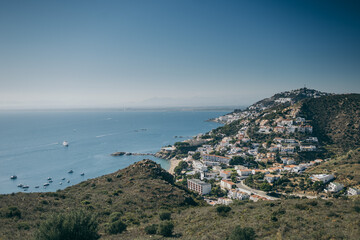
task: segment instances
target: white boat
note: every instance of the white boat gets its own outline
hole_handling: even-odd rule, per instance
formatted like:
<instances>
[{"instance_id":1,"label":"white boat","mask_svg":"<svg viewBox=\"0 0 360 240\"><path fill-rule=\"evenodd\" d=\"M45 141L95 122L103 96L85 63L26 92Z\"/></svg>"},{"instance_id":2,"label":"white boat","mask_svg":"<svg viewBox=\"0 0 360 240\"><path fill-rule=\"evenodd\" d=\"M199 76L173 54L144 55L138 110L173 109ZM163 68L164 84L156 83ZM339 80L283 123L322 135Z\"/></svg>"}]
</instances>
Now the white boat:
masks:
<instances>
[{"instance_id":1,"label":"white boat","mask_svg":"<svg viewBox=\"0 0 360 240\"><path fill-rule=\"evenodd\" d=\"M17 185L17 187L21 187L22 189L23 185L23 183L22 185L21 183Z\"/></svg>"},{"instance_id":2,"label":"white boat","mask_svg":"<svg viewBox=\"0 0 360 240\"><path fill-rule=\"evenodd\" d=\"M84 176L84 173L79 174L82 176Z\"/></svg>"},{"instance_id":3,"label":"white boat","mask_svg":"<svg viewBox=\"0 0 360 240\"><path fill-rule=\"evenodd\" d=\"M45 187L51 185L49 183L46 183L42 185L45 186Z\"/></svg>"},{"instance_id":4,"label":"white boat","mask_svg":"<svg viewBox=\"0 0 360 240\"><path fill-rule=\"evenodd\" d=\"M17 176L15 175L13 175L9 178L12 179L17 179Z\"/></svg>"},{"instance_id":5,"label":"white boat","mask_svg":"<svg viewBox=\"0 0 360 240\"><path fill-rule=\"evenodd\" d=\"M73 174L73 170L71 170L67 172L71 174L72 172Z\"/></svg>"},{"instance_id":6,"label":"white boat","mask_svg":"<svg viewBox=\"0 0 360 240\"><path fill-rule=\"evenodd\" d=\"M64 141L63 144L63 146L68 147L69 145L70 144L66 141Z\"/></svg>"},{"instance_id":7,"label":"white boat","mask_svg":"<svg viewBox=\"0 0 360 240\"><path fill-rule=\"evenodd\" d=\"M25 185L21 188L25 189L29 188L29 185Z\"/></svg>"},{"instance_id":8,"label":"white boat","mask_svg":"<svg viewBox=\"0 0 360 240\"><path fill-rule=\"evenodd\" d=\"M52 180L52 178L50 177L48 177L47 180Z\"/></svg>"},{"instance_id":9,"label":"white boat","mask_svg":"<svg viewBox=\"0 0 360 240\"><path fill-rule=\"evenodd\" d=\"M60 182L59 185L62 185L62 182Z\"/></svg>"}]
</instances>

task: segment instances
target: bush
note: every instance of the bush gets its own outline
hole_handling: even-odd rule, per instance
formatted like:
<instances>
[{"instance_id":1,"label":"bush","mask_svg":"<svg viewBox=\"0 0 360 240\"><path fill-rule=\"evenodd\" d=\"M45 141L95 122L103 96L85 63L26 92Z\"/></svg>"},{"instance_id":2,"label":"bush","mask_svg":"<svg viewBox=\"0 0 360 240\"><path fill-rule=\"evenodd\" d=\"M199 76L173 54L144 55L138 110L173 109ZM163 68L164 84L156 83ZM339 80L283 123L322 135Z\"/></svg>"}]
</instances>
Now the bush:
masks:
<instances>
[{"instance_id":1,"label":"bush","mask_svg":"<svg viewBox=\"0 0 360 240\"><path fill-rule=\"evenodd\" d=\"M300 210L304 210L308 208L303 204L301 204L297 203L296 205L295 203L295 208L299 209Z\"/></svg>"},{"instance_id":2,"label":"bush","mask_svg":"<svg viewBox=\"0 0 360 240\"><path fill-rule=\"evenodd\" d=\"M90 215L82 211L78 211L73 213L52 215L50 218L41 224L37 233L35 239L40 240L55 240L59 239L64 240L93 240L101 238L97 232L98 227L97 223L94 218Z\"/></svg>"},{"instance_id":3,"label":"bush","mask_svg":"<svg viewBox=\"0 0 360 240\"><path fill-rule=\"evenodd\" d=\"M110 214L110 221L113 222L120 220L120 219L122 215L122 213L118 212L114 212Z\"/></svg>"},{"instance_id":4,"label":"bush","mask_svg":"<svg viewBox=\"0 0 360 240\"><path fill-rule=\"evenodd\" d=\"M116 221L111 223L110 223L108 227L107 232L111 234L117 234L121 233L126 230L126 224L119 220Z\"/></svg>"},{"instance_id":5,"label":"bush","mask_svg":"<svg viewBox=\"0 0 360 240\"><path fill-rule=\"evenodd\" d=\"M306 204L313 206L317 206L318 202L317 204L317 201L314 200L309 202Z\"/></svg>"},{"instance_id":6,"label":"bush","mask_svg":"<svg viewBox=\"0 0 360 240\"><path fill-rule=\"evenodd\" d=\"M157 224L153 224L145 227L145 232L148 234L156 234L158 226Z\"/></svg>"},{"instance_id":7,"label":"bush","mask_svg":"<svg viewBox=\"0 0 360 240\"><path fill-rule=\"evenodd\" d=\"M158 230L158 234L159 234L165 237L169 237L172 236L174 227L173 223L169 222L171 221L166 221L164 222L163 222L159 225Z\"/></svg>"},{"instance_id":8,"label":"bush","mask_svg":"<svg viewBox=\"0 0 360 240\"><path fill-rule=\"evenodd\" d=\"M161 213L160 213L159 217L161 218L159 219L163 221L164 220L170 220L171 218L171 213L169 212L163 212Z\"/></svg>"},{"instance_id":9,"label":"bush","mask_svg":"<svg viewBox=\"0 0 360 240\"><path fill-rule=\"evenodd\" d=\"M242 228L240 226L236 226L235 228L227 239L230 240L251 240L255 239L255 231L251 228L246 228L248 227Z\"/></svg>"},{"instance_id":10,"label":"bush","mask_svg":"<svg viewBox=\"0 0 360 240\"><path fill-rule=\"evenodd\" d=\"M354 206L354 210L358 213L360 213L360 206Z\"/></svg>"},{"instance_id":11,"label":"bush","mask_svg":"<svg viewBox=\"0 0 360 240\"><path fill-rule=\"evenodd\" d=\"M5 214L6 217L9 218L16 217L21 218L21 214L20 210L16 207L12 206L13 207L9 207Z\"/></svg>"},{"instance_id":12,"label":"bush","mask_svg":"<svg viewBox=\"0 0 360 240\"><path fill-rule=\"evenodd\" d=\"M29 224L25 222L21 222L23 223L19 223L18 222L17 227L19 230L24 229L25 230L29 230L30 228Z\"/></svg>"},{"instance_id":13,"label":"bush","mask_svg":"<svg viewBox=\"0 0 360 240\"><path fill-rule=\"evenodd\" d=\"M221 205L217 207L216 210L219 215L224 216L229 212L231 211L231 208L228 206Z\"/></svg>"}]
</instances>

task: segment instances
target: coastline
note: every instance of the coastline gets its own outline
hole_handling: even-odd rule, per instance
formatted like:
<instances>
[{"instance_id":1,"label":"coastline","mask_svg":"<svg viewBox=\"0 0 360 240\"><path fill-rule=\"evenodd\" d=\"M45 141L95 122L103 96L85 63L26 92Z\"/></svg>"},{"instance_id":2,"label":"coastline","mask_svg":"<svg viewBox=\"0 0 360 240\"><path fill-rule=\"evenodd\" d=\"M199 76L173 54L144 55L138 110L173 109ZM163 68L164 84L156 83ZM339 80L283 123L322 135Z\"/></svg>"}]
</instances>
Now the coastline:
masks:
<instances>
[{"instance_id":1,"label":"coastline","mask_svg":"<svg viewBox=\"0 0 360 240\"><path fill-rule=\"evenodd\" d=\"M173 158L169 160L170 162L170 166L168 170L167 170L170 174L174 175L174 170L177 165L178 167L179 162L183 160L179 159L177 159Z\"/></svg>"}]
</instances>

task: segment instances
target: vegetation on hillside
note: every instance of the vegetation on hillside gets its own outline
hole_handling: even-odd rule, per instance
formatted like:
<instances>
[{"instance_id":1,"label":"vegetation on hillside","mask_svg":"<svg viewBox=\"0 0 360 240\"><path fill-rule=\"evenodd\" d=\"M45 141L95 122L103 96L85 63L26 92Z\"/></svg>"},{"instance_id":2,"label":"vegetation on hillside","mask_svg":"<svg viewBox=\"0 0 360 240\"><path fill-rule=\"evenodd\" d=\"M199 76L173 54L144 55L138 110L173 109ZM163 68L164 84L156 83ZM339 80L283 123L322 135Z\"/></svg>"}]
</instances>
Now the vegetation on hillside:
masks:
<instances>
[{"instance_id":1,"label":"vegetation on hillside","mask_svg":"<svg viewBox=\"0 0 360 240\"><path fill-rule=\"evenodd\" d=\"M335 153L345 153L350 150L360 147L360 94L346 94L342 95L334 95L313 99L309 99L304 102L301 108L301 112L306 119L310 119L314 128L314 135L318 137L323 144L329 145L330 149Z\"/></svg>"}]
</instances>

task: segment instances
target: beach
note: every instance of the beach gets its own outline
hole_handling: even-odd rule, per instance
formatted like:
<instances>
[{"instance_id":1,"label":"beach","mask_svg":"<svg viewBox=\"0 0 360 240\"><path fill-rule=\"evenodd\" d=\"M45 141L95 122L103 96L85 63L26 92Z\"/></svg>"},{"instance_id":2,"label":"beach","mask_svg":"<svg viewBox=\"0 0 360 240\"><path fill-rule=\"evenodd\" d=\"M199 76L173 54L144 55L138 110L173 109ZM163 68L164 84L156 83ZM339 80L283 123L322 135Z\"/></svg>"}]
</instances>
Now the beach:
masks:
<instances>
[{"instance_id":1,"label":"beach","mask_svg":"<svg viewBox=\"0 0 360 240\"><path fill-rule=\"evenodd\" d=\"M170 169L169 167L168 172L174 175L174 170L177 165L178 167L179 162L183 160L179 159L181 160L177 159L174 158L169 160L170 162Z\"/></svg>"}]
</instances>

